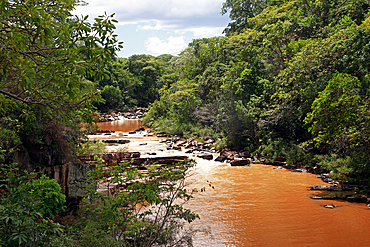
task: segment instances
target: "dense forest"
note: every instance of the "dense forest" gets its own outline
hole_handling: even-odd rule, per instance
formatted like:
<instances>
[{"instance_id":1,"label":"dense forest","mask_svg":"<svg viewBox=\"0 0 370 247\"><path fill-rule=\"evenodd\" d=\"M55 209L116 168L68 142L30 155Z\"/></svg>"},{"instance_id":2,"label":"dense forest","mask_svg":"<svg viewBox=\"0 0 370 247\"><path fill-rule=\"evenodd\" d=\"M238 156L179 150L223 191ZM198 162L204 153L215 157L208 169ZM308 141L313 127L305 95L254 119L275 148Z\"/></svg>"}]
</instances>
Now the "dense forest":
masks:
<instances>
[{"instance_id":1,"label":"dense forest","mask_svg":"<svg viewBox=\"0 0 370 247\"><path fill-rule=\"evenodd\" d=\"M104 112L126 110L138 107L148 107L150 103L152 103L159 98L159 90L164 86L170 84L176 80L175 75L175 70L170 63L173 56L171 55L166 54L156 57L149 55L133 55L127 59L123 58L117 58L105 65L103 78L99 80L90 79L94 82L96 88L100 90L103 101L96 105L98 110Z\"/></svg>"},{"instance_id":2,"label":"dense forest","mask_svg":"<svg viewBox=\"0 0 370 247\"><path fill-rule=\"evenodd\" d=\"M312 167L333 172L336 178L363 184L369 183L370 100L369 96L370 36L369 1L244 1L228 0L223 4L222 13L229 14L232 21L224 31L227 37L216 37L193 40L178 56L163 55L157 57L146 55L135 55L127 59L116 59L105 67L109 76L98 83L106 102L97 107L102 110L150 106L151 110L144 118L144 124L173 135L206 137L210 136L218 140L216 147L243 149L255 156L273 160L284 156L288 163Z\"/></svg>"},{"instance_id":3,"label":"dense forest","mask_svg":"<svg viewBox=\"0 0 370 247\"><path fill-rule=\"evenodd\" d=\"M334 178L366 187L370 185L370 32L369 0L305 0L275 1L225 0L221 14L229 14L231 22L224 30L225 36L193 40L179 55L134 55L128 58L118 58L115 54L122 46L114 32L116 22L111 15L100 16L91 24L84 18L73 17L71 12L79 1L45 1L1 0L0 16L0 166L1 170L0 246L67 246L79 242L79 246L87 246L94 240L106 246L122 246L110 228L114 226L125 236L131 236L124 246L131 246L133 239L143 241L158 228L145 228L146 224L128 214L117 213L129 199L135 201L145 197L146 201L160 203L161 184L150 188L158 194L151 193L147 186L133 190L132 198L119 198L120 202L113 201L105 212L91 205L84 210L95 213L94 219L81 217L75 228L66 229L52 217L64 212L65 197L55 181L44 176L35 177L31 169L19 170L75 161L83 133L80 129L81 123L93 124L95 110L103 112L122 111L139 107L149 107L150 111L144 116L143 124L172 135L215 138L217 149L229 148L248 151L252 157L274 160L284 158L290 164L309 166L318 170L331 172ZM177 207L174 215L189 222L195 219L196 215ZM173 174L171 169L168 175L183 179L184 174ZM108 219L102 224L98 223L98 217ZM128 179L139 174L127 174ZM104 234L104 240L98 240Z\"/></svg>"}]
</instances>

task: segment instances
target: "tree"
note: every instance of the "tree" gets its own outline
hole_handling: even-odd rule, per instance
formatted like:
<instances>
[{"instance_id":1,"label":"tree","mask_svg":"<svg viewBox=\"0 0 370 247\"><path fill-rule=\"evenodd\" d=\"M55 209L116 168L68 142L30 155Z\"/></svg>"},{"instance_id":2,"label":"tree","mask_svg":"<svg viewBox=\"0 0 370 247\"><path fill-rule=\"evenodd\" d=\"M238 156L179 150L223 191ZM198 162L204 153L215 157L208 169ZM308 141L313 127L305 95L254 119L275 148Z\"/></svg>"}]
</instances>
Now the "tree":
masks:
<instances>
[{"instance_id":1,"label":"tree","mask_svg":"<svg viewBox=\"0 0 370 247\"><path fill-rule=\"evenodd\" d=\"M102 80L96 81L98 87L102 92L105 86L109 85L114 87L118 86L121 91L122 98L109 108L112 109L120 109L123 105L125 108L146 107L151 103L158 98L158 90L164 86L168 86L173 82L176 77L173 66L171 64L172 55L165 54L157 57L149 55L134 55L126 59L115 59L112 61L107 63L105 67L105 74ZM108 110L101 107L102 103L97 109L104 110Z\"/></svg>"},{"instance_id":2,"label":"tree","mask_svg":"<svg viewBox=\"0 0 370 247\"><path fill-rule=\"evenodd\" d=\"M224 16L228 11L230 12L229 16L232 21L224 31L224 33L229 34L236 32L240 32L248 26L248 19L253 17L262 12L263 9L267 7L267 0L227 0L223 4L221 12Z\"/></svg>"},{"instance_id":3,"label":"tree","mask_svg":"<svg viewBox=\"0 0 370 247\"><path fill-rule=\"evenodd\" d=\"M87 17L72 16L71 12L78 1L73 0L39 1L7 0L1 0L0 5L0 103L1 107L0 114L0 128L8 129L17 134L25 146L25 143L41 145L45 142L42 130L53 121L77 130L82 118L87 122L93 107L93 103L99 100L100 96L84 78L85 76L99 78L103 73L104 63L114 57L116 51L122 46L114 34L113 15L99 16L92 25L87 21Z\"/></svg>"},{"instance_id":4,"label":"tree","mask_svg":"<svg viewBox=\"0 0 370 247\"><path fill-rule=\"evenodd\" d=\"M94 215L101 215L97 222L105 241L111 246L192 246L192 231L184 228L184 223L190 223L200 217L188 209L183 208L183 204L193 197L185 189L185 179L188 175L187 170L194 165L191 160L171 164L146 166L146 172L139 171L137 168L133 168L130 163L123 163L117 166L111 167L109 171L105 170L103 163L99 163L97 169L91 174L94 181L91 187L92 189L86 197L87 209L87 221L79 226L82 233L76 236L81 246L91 246L91 239L86 239L85 232L95 231L89 227L94 224ZM107 189L106 193L97 192L95 187L104 185ZM103 202L100 206L95 204L97 200ZM101 235L96 237L101 239Z\"/></svg>"},{"instance_id":5,"label":"tree","mask_svg":"<svg viewBox=\"0 0 370 247\"><path fill-rule=\"evenodd\" d=\"M106 85L101 92L102 98L106 101L103 103L99 104L98 108L101 110L108 111L116 109L120 109L122 108L123 98L121 91L119 87L115 87L111 85Z\"/></svg>"},{"instance_id":6,"label":"tree","mask_svg":"<svg viewBox=\"0 0 370 247\"><path fill-rule=\"evenodd\" d=\"M216 37L193 40L179 56L173 59L176 70L176 80L161 91L162 96L153 105L143 122L172 134L197 135L206 134L221 139L219 147L225 144L229 147L243 148L257 154L275 153L271 157L286 156L288 162L301 163L306 162L314 166L318 163L318 155L334 154L349 162L348 166L365 178L370 172L368 158L370 144L369 133L370 37L369 0L292 0L288 1L272 0L226 0L222 8L222 14L230 13L231 22L225 30L227 37ZM313 145L316 141L321 145Z\"/></svg>"},{"instance_id":7,"label":"tree","mask_svg":"<svg viewBox=\"0 0 370 247\"><path fill-rule=\"evenodd\" d=\"M336 74L328 83L326 87L315 100L312 105L312 112L307 115L305 122L312 124L309 131L315 134L315 140L320 144L324 144L328 143L333 144L345 136L348 137L343 139L352 140L356 137L356 130L357 120L360 110L360 97L359 93L360 89L360 81L355 77L345 74Z\"/></svg>"},{"instance_id":8,"label":"tree","mask_svg":"<svg viewBox=\"0 0 370 247\"><path fill-rule=\"evenodd\" d=\"M1 68L0 72L1 84L0 93L28 105L39 105L55 111L67 110L73 107L81 107L91 100L93 92L84 92L84 85L81 79L85 75L101 76L104 62L112 58L117 50L118 41L113 33L114 28L112 16L105 15L95 19L95 23L91 24L86 21L87 17L81 19L72 16L70 12L76 3L72 1L42 1L34 2L1 0L1 31L0 36L2 41L1 50ZM91 93L87 95L83 93Z\"/></svg>"},{"instance_id":9,"label":"tree","mask_svg":"<svg viewBox=\"0 0 370 247\"><path fill-rule=\"evenodd\" d=\"M58 214L64 211L65 195L61 193L61 188L57 182L44 176L38 179L34 179L32 174L27 174L23 176L16 175L12 167L1 168L0 181L0 246L65 246L66 235L65 237L63 226L54 221L54 217Z\"/></svg>"},{"instance_id":10,"label":"tree","mask_svg":"<svg viewBox=\"0 0 370 247\"><path fill-rule=\"evenodd\" d=\"M65 198L55 180L51 180L44 177L37 179L33 176L17 175L18 171L13 167L24 165L54 165L61 161L60 157L70 154L69 143L80 141L77 137L81 121L91 121L91 113L94 109L93 104L101 99L98 92L84 77L97 78L102 76L105 62L113 58L121 45L114 33L113 15L98 16L92 24L87 21L87 17L72 16L71 12L79 1L75 0L43 0L35 1L13 0L0 0L0 146L0 173L1 183L0 226L1 246L57 246L65 240L61 225L54 222L53 216L63 211ZM26 158L22 164L15 164L13 154L22 149L21 155ZM47 152L48 160L37 159L36 155L31 156L30 152Z\"/></svg>"}]
</instances>

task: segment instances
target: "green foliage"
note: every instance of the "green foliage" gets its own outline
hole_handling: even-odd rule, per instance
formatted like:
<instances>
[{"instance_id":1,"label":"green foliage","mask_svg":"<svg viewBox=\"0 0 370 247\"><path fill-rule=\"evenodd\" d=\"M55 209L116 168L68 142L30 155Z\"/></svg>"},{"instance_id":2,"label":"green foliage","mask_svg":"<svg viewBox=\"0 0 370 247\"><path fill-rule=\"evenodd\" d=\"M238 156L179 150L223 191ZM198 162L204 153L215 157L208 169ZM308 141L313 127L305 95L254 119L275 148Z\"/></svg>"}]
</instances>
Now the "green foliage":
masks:
<instances>
[{"instance_id":1,"label":"green foliage","mask_svg":"<svg viewBox=\"0 0 370 247\"><path fill-rule=\"evenodd\" d=\"M308 114L307 118L305 120L306 123L312 123L312 127L308 130L316 135L315 140L319 143L332 143L334 142L344 135L349 136L350 140L354 138L355 132L356 120L358 116L358 106L360 98L359 92L360 88L360 83L357 78L346 74L337 74L329 81L327 86L319 95L312 104L312 112Z\"/></svg>"},{"instance_id":2,"label":"green foliage","mask_svg":"<svg viewBox=\"0 0 370 247\"><path fill-rule=\"evenodd\" d=\"M287 143L282 139L277 139L272 141L266 145L262 145L261 151L261 155L264 157L266 157L269 161L276 160L280 157L286 157L287 153L289 149L289 143Z\"/></svg>"},{"instance_id":3,"label":"green foliage","mask_svg":"<svg viewBox=\"0 0 370 247\"><path fill-rule=\"evenodd\" d=\"M95 80L96 82L97 88L101 90L103 99L106 99L105 103L97 105L98 109L102 111L117 110L139 107L146 107L155 100L158 99L158 90L165 86L170 86L174 81L175 77L172 65L172 60L173 56L168 54L156 57L149 55L134 55L126 59L116 59L106 64L104 77L100 80ZM110 92L108 94L108 88Z\"/></svg>"},{"instance_id":4,"label":"green foliage","mask_svg":"<svg viewBox=\"0 0 370 247\"><path fill-rule=\"evenodd\" d=\"M160 100L151 105L151 111L144 116L143 123L144 124L152 125L154 127L159 127L159 129L165 131L170 134L178 134L183 135L187 133L191 132L192 128L197 127L197 120L193 113L200 101L198 97L193 94L193 90L187 87L177 83L174 83L170 89L163 88L160 92L162 94Z\"/></svg>"},{"instance_id":5,"label":"green foliage","mask_svg":"<svg viewBox=\"0 0 370 247\"><path fill-rule=\"evenodd\" d=\"M1 185L0 201L0 246L65 246L67 240L62 226L54 221L54 216L64 212L65 196L57 182L44 176L37 178L28 174L21 177L15 169L14 159L16 151L23 162L17 166L30 168L30 163L35 166L56 165L65 162L71 153L71 145L79 142L81 137L80 122L93 122L94 105L100 102L101 98L93 83L84 78L87 77L98 81L104 73L104 65L114 57L116 51L123 47L114 33L114 16L105 14L96 18L94 22L87 21L88 17L73 16L71 12L80 1L18 1L0 0L0 40L0 170Z\"/></svg>"},{"instance_id":6,"label":"green foliage","mask_svg":"<svg viewBox=\"0 0 370 247\"><path fill-rule=\"evenodd\" d=\"M225 14L230 11L229 17L232 21L224 31L227 35L234 32L241 32L244 28L248 27L249 19L253 17L262 12L262 10L268 6L267 1L263 0L252 1L248 0L226 0L223 4L221 14Z\"/></svg>"},{"instance_id":7,"label":"green foliage","mask_svg":"<svg viewBox=\"0 0 370 247\"><path fill-rule=\"evenodd\" d=\"M171 165L156 165L149 167L146 173L130 168L130 164L126 163L113 167L108 171L100 164L92 174L94 182L91 186L92 189L87 196L85 208L86 212L83 216L82 222L76 222L75 238L84 246L91 244L84 234L88 232L92 242L96 241L96 236L101 233L107 237L103 238L104 243L111 243L114 247L118 242L123 246L150 246L154 245L171 246L175 244L191 246L191 231L184 229L184 223L193 221L199 217L181 205L192 198L186 191L185 184L186 171L193 165L190 161ZM106 188L104 193L95 191L97 187ZM120 190L116 185L120 185L124 190ZM97 199L103 203L97 205Z\"/></svg>"},{"instance_id":8,"label":"green foliage","mask_svg":"<svg viewBox=\"0 0 370 247\"><path fill-rule=\"evenodd\" d=\"M103 111L109 111L122 109L122 105L123 97L122 95L119 86L115 87L111 85L107 85L102 89L101 94L102 98L104 99L104 103L99 104L99 109L101 109Z\"/></svg>"},{"instance_id":9,"label":"green foliage","mask_svg":"<svg viewBox=\"0 0 370 247\"><path fill-rule=\"evenodd\" d=\"M80 144L76 149L76 151L75 151L77 155L89 155L101 153L106 153L107 149L106 148L107 145L103 142L99 141L88 141L88 142Z\"/></svg>"},{"instance_id":10,"label":"green foliage","mask_svg":"<svg viewBox=\"0 0 370 247\"><path fill-rule=\"evenodd\" d=\"M63 206L65 202L65 196L61 193L61 189L55 180L51 180L45 177L39 179L35 179L31 182L27 181L32 177L30 175L20 176L16 176L13 169L4 167L1 172L0 217L0 246L64 246L67 239L64 233L64 229L60 224L55 222L53 217L48 217L63 211Z\"/></svg>"},{"instance_id":11,"label":"green foliage","mask_svg":"<svg viewBox=\"0 0 370 247\"><path fill-rule=\"evenodd\" d=\"M352 157L349 157L341 158L334 154L333 155L324 157L320 161L317 165L328 171L332 171L332 175L334 179L338 179L346 181L348 181L353 173L355 169L354 168L356 165L356 161L354 161Z\"/></svg>"},{"instance_id":12,"label":"green foliage","mask_svg":"<svg viewBox=\"0 0 370 247\"><path fill-rule=\"evenodd\" d=\"M77 3L76 1L33 1L27 2L2 0L0 11L1 28L0 37L2 41L0 47L0 130L5 129L11 131L13 137L18 137L25 150L46 149L54 149L57 154L59 161L63 153L68 155L66 143L77 143L81 121L91 122L94 107L101 99L100 95L91 82L87 81L84 77L100 79L104 72L104 64L114 57L116 51L123 47L114 33L114 24L113 15L104 15L97 17L93 23L88 22L86 17L73 16L71 12ZM8 149L21 146L13 143Z\"/></svg>"},{"instance_id":13,"label":"green foliage","mask_svg":"<svg viewBox=\"0 0 370 247\"><path fill-rule=\"evenodd\" d=\"M105 219L107 216L102 209L102 203L99 199L88 202L84 202L77 213L76 217L73 221L69 221L67 227L66 225L66 230L69 236L74 239L74 241L78 243L78 246L85 247L92 246L103 247L108 246L113 247L117 246L122 246L121 242L106 229L110 228Z\"/></svg>"},{"instance_id":14,"label":"green foliage","mask_svg":"<svg viewBox=\"0 0 370 247\"><path fill-rule=\"evenodd\" d=\"M5 143L9 142L14 146L21 142L20 141L19 137L17 136L12 135L10 130L4 129L2 130L0 130L0 148L1 148L5 147ZM9 139L10 136L10 141Z\"/></svg>"},{"instance_id":15,"label":"green foliage","mask_svg":"<svg viewBox=\"0 0 370 247\"><path fill-rule=\"evenodd\" d=\"M81 76L87 74L91 76L101 76L103 72L101 68L102 64L113 56L116 50L118 42L113 34L114 26L111 19L113 15L107 15L96 18L95 23L90 24L85 18L81 19L72 16L70 12L74 7L75 1L67 1L50 3L46 1L24 3L17 1L10 1L3 0L1 12L2 26L1 36L3 41L1 57L1 94L24 104L38 106L45 109L45 114L59 115L62 109L67 113L76 108L91 103L96 93L85 89Z\"/></svg>"},{"instance_id":16,"label":"green foliage","mask_svg":"<svg viewBox=\"0 0 370 247\"><path fill-rule=\"evenodd\" d=\"M285 157L288 163L314 166L322 159L317 155L327 155L336 154L341 159L352 158L348 166L354 172L345 172L350 176L367 177L370 142L369 124L370 120L369 94L370 42L369 0L289 1L250 1L228 0L223 5L222 14L230 13L231 22L225 30L227 37L219 37L196 39L176 58L172 59L177 80L160 91L161 97L151 105L151 109L144 119L144 123L173 134L194 135L204 132L220 139L217 145L219 148L227 146L246 150L264 155L269 159Z\"/></svg>"},{"instance_id":17,"label":"green foliage","mask_svg":"<svg viewBox=\"0 0 370 247\"><path fill-rule=\"evenodd\" d=\"M61 214L64 212L64 207L66 200L66 196L62 192L60 185L58 184L56 180L46 177L46 175L43 175L39 178L28 182L26 186L27 186L30 194L33 199L39 201L40 207L40 213L45 217L47 216L51 218Z\"/></svg>"}]
</instances>

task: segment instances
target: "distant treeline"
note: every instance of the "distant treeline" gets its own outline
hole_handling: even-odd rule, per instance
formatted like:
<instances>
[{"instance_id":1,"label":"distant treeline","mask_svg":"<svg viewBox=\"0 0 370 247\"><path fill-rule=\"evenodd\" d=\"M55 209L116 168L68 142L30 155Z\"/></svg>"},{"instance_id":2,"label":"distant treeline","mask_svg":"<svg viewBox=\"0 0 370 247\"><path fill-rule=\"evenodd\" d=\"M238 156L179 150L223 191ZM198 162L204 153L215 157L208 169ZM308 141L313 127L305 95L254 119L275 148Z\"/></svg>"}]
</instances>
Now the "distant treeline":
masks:
<instances>
[{"instance_id":1,"label":"distant treeline","mask_svg":"<svg viewBox=\"0 0 370 247\"><path fill-rule=\"evenodd\" d=\"M149 55L134 55L129 58L117 58L107 63L105 67L105 72L102 79L94 82L95 88L99 89L102 97L105 101L96 104L98 110L105 112L109 111L126 110L138 107L147 107L156 100L159 99L159 90L165 85L167 85L175 81L175 69L170 62L173 57L172 55L161 55L156 57Z\"/></svg>"},{"instance_id":2,"label":"distant treeline","mask_svg":"<svg viewBox=\"0 0 370 247\"><path fill-rule=\"evenodd\" d=\"M143 55L132 56L128 59L119 59L106 66L112 77L98 83L106 102L98 108L105 109L110 108L113 97L107 91L115 89L120 100L118 104L146 106L150 103L151 111L144 117L144 123L171 134L200 136L211 136L219 139L217 146L244 149L254 154L269 158L286 157L289 163L313 166L334 172L338 178L346 180L354 179L362 183L368 183L370 150L370 103L369 96L370 74L370 31L369 0L353 1L321 1L305 0L254 2L230 0L225 2L222 12L229 13L233 22L225 29L226 37L216 37L193 40L178 56L163 55L158 57Z\"/></svg>"},{"instance_id":3,"label":"distant treeline","mask_svg":"<svg viewBox=\"0 0 370 247\"><path fill-rule=\"evenodd\" d=\"M71 12L81 1L23 1L3 0L1 4L0 65L0 246L156 246L191 245L192 231L182 231L186 222L190 223L199 216L177 204L179 199L186 201L191 198L183 187L186 171L192 164L187 162L173 166L153 167L145 174L127 167L128 162L105 170L103 160L97 161L97 177L107 181L101 174L114 178L110 182L127 185L125 192L105 197L105 201L101 201L103 195L92 190L88 198L98 196L96 201L85 200L82 210L65 221L57 216L65 213L66 197L50 172L49 177L27 173L43 171L48 167L60 167L71 162L80 165L76 155L86 149L81 140L86 138L81 122L87 130L94 130L95 110L114 111L148 106L152 109L143 117L144 124L168 133L186 136L214 138L216 148L233 148L247 151L255 157L264 157L268 160L285 160L291 164L313 167L318 171L332 171L331 176L353 183L370 195L370 21L369 12L370 0L226 0L221 13L229 13L232 21L225 30L226 36L193 40L178 56L164 55L156 57L148 55L134 55L127 59L114 58L122 45L115 34L114 14L98 16L92 24L87 17L76 17ZM140 203L140 209L151 204L162 210L149 209L133 213Z\"/></svg>"}]
</instances>

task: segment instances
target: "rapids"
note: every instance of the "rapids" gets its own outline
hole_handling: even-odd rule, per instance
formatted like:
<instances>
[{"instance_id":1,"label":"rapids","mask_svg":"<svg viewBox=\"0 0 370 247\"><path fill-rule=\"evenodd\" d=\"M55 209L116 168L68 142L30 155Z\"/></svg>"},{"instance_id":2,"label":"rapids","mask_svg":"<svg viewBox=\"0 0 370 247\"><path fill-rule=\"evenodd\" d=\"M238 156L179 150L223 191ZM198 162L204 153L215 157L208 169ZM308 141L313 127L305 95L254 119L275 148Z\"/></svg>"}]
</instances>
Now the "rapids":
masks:
<instances>
[{"instance_id":1,"label":"rapids","mask_svg":"<svg viewBox=\"0 0 370 247\"><path fill-rule=\"evenodd\" d=\"M277 167L253 164L249 167L232 167L228 164L212 161L203 160L191 155L198 162L187 181L189 189L206 190L194 194L194 198L185 206L199 214L201 219L191 224L196 229L208 229L210 233L206 234L201 232L194 238L194 246L235 246L239 247L249 246L298 247L363 246L370 246L370 209L364 204L335 201L313 200L309 197L320 195L319 191L308 191L307 187L313 186L328 185L309 173L294 173L284 169L273 169ZM155 152L157 156L174 155L179 153L178 151L166 150L166 146L156 137L145 137L139 133L130 135L125 133L137 129L140 125L140 120L120 120L99 124L102 130L116 130L115 134L109 138L117 137L130 139L130 143L124 145L128 151L140 151L143 157ZM326 204L342 206L333 209L323 208ZM108 137L105 136L90 136L90 138L100 139ZM109 146L110 150L114 151L120 146Z\"/></svg>"}]
</instances>

